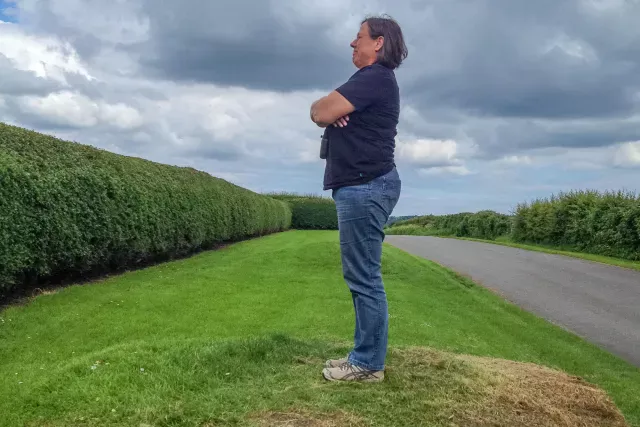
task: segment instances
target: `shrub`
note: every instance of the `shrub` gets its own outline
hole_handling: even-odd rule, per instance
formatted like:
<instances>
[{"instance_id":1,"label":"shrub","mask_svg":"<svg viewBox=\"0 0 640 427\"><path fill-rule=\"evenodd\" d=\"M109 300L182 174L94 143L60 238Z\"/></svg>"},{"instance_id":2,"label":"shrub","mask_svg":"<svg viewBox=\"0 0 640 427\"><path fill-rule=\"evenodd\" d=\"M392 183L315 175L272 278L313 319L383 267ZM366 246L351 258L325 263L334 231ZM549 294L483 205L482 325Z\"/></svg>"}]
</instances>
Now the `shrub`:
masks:
<instances>
[{"instance_id":1,"label":"shrub","mask_svg":"<svg viewBox=\"0 0 640 427\"><path fill-rule=\"evenodd\" d=\"M410 219L404 220L400 220L388 225L389 229L390 228L405 226L431 226L436 217L435 215L427 215L423 216L417 216Z\"/></svg>"},{"instance_id":2,"label":"shrub","mask_svg":"<svg viewBox=\"0 0 640 427\"><path fill-rule=\"evenodd\" d=\"M385 234L390 235L400 235L435 236L451 236L451 233L448 233L442 230L437 230L428 226L423 226L416 224L409 224L407 225L402 225L393 227L389 227L385 229Z\"/></svg>"},{"instance_id":3,"label":"shrub","mask_svg":"<svg viewBox=\"0 0 640 427\"><path fill-rule=\"evenodd\" d=\"M174 167L116 154L0 123L0 294L47 277L61 277L133 266L150 261L184 255L222 242L284 230L290 226L292 212L286 204L250 191L191 168Z\"/></svg>"},{"instance_id":4,"label":"shrub","mask_svg":"<svg viewBox=\"0 0 640 427\"><path fill-rule=\"evenodd\" d=\"M280 193L278 194L269 194L273 198L288 202L292 211L292 228L299 229L313 229L338 230L338 223L336 207L333 199L312 195L299 195L287 193Z\"/></svg>"},{"instance_id":5,"label":"shrub","mask_svg":"<svg viewBox=\"0 0 640 427\"><path fill-rule=\"evenodd\" d=\"M571 248L579 251L640 261L640 197L634 194L622 191L601 193L596 191L587 190L564 193L545 199L537 199L530 203L523 203L517 206L512 235L514 241L553 245Z\"/></svg>"},{"instance_id":6,"label":"shrub","mask_svg":"<svg viewBox=\"0 0 640 427\"><path fill-rule=\"evenodd\" d=\"M433 235L468 237L492 240L509 233L511 228L511 217L491 211L481 211L476 213L462 213L438 216L434 215L428 215L405 221L400 221L395 223L387 229L388 234L398 234L401 232L408 232L412 234ZM424 228L422 232L414 227Z\"/></svg>"}]
</instances>

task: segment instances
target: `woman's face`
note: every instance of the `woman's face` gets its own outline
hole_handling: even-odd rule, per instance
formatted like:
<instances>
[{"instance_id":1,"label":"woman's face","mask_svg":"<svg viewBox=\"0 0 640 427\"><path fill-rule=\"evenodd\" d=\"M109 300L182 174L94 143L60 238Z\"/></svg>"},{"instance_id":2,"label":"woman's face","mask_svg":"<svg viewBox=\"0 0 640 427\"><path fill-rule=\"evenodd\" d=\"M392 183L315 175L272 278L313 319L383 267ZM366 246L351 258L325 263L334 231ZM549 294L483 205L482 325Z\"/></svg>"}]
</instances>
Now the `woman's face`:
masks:
<instances>
[{"instance_id":1,"label":"woman's face","mask_svg":"<svg viewBox=\"0 0 640 427\"><path fill-rule=\"evenodd\" d=\"M365 21L361 26L356 38L350 45L353 49L352 60L355 66L359 69L372 64L376 62L378 50L382 47L382 38L372 39L370 35L368 24Z\"/></svg>"}]
</instances>

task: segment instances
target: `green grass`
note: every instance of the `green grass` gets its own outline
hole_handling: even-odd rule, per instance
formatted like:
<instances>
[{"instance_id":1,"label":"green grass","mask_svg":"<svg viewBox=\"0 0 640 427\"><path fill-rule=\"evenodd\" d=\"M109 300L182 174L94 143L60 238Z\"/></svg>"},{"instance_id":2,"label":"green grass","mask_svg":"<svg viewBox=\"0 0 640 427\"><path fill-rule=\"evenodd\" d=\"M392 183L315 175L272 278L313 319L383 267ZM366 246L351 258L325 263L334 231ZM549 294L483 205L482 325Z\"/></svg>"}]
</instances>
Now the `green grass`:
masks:
<instances>
[{"instance_id":1,"label":"green grass","mask_svg":"<svg viewBox=\"0 0 640 427\"><path fill-rule=\"evenodd\" d=\"M640 271L640 261L634 261L606 256L575 251L570 248L564 248L535 244L526 244L514 242L507 236L501 236L493 240L454 236L444 232L430 228L413 225L408 225L390 228L385 231L390 235L413 235L430 236L450 238L496 244L528 250L573 257L615 266L632 269Z\"/></svg>"},{"instance_id":2,"label":"green grass","mask_svg":"<svg viewBox=\"0 0 640 427\"><path fill-rule=\"evenodd\" d=\"M0 314L0 411L6 426L181 425L250 425L246 415L263 410L284 411L295 408L324 412L340 409L361 417L376 425L450 425L449 414L455 402L473 402L481 391L471 389L456 375L465 368L418 369L412 377L389 374L389 381L373 387L324 383L320 376L321 362L327 357L344 355L353 333L353 305L341 275L337 231L290 231L232 245L227 248L89 284L69 287L52 294L40 296L23 305L6 308ZM406 346L426 346L445 351L505 358L542 364L580 376L606 390L633 426L640 426L640 370L553 325L506 302L490 292L426 260L385 245L383 267L390 308L390 344L394 349ZM389 361L391 370L397 357L392 354Z\"/></svg>"}]
</instances>

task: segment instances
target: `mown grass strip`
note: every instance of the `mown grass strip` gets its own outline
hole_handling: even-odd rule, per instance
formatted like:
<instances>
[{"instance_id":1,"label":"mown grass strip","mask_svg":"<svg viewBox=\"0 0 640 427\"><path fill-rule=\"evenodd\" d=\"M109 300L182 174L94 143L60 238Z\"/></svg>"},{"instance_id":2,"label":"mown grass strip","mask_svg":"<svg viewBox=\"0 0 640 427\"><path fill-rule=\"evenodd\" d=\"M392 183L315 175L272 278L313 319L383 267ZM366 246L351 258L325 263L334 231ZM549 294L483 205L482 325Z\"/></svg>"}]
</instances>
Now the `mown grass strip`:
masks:
<instances>
[{"instance_id":1,"label":"mown grass strip","mask_svg":"<svg viewBox=\"0 0 640 427\"><path fill-rule=\"evenodd\" d=\"M640 370L572 334L522 310L436 264L385 245L383 269L390 305L390 379L381 389L324 384L319 374L324 358L343 355L353 335L353 306L341 273L337 231L289 231L237 244L219 250L84 285L73 286L0 311L0 412L9 425L212 425L249 425L263 418L276 419L287 413L359 420L386 425L448 425L449 417L474 416L461 402L483 402L487 395L478 388L478 371L446 355L442 363L427 363L410 370L397 351L417 347L431 351L494 357L539 364L569 372L603 388L633 426L640 426Z\"/></svg>"}]
</instances>

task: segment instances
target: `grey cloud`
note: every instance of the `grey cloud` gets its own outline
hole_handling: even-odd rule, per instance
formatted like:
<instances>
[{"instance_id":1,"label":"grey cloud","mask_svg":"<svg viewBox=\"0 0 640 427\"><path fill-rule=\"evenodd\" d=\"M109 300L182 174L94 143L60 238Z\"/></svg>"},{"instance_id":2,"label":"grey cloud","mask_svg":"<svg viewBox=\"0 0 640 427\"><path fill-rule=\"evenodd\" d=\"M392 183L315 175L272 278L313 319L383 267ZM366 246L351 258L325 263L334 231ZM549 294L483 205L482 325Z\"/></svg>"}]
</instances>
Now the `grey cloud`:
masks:
<instances>
[{"instance_id":1,"label":"grey cloud","mask_svg":"<svg viewBox=\"0 0 640 427\"><path fill-rule=\"evenodd\" d=\"M173 150L179 155L185 157L197 158L227 162L233 162L247 157L238 141L233 142L216 140L212 135L199 128L188 129L186 128L178 134L180 138L190 143L185 147Z\"/></svg>"},{"instance_id":2,"label":"grey cloud","mask_svg":"<svg viewBox=\"0 0 640 427\"><path fill-rule=\"evenodd\" d=\"M170 3L160 8L153 2L147 1L145 9L149 14L151 26L151 37L149 42L138 46L141 64L155 76L181 81L209 82L224 85L236 85L259 89L284 90L308 89L318 87L332 87L344 80L352 69L347 39L342 49L338 48L323 34L332 23L320 19L312 23L300 23L292 26L284 25L273 6L275 2L248 0L229 2L204 2L188 0L178 3Z\"/></svg>"},{"instance_id":3,"label":"grey cloud","mask_svg":"<svg viewBox=\"0 0 640 427\"><path fill-rule=\"evenodd\" d=\"M46 95L59 89L61 86L60 84L50 80L36 76L33 72L20 70L16 69L12 62L5 56L0 53L0 94L13 95Z\"/></svg>"},{"instance_id":4,"label":"grey cloud","mask_svg":"<svg viewBox=\"0 0 640 427\"><path fill-rule=\"evenodd\" d=\"M166 88L144 82L123 78L112 78L107 81L97 80L91 80L81 74L65 72L65 79L70 86L76 91L94 100L102 100L110 103L125 102L129 104L136 104L140 98L152 101L164 101L168 99L166 93L162 90Z\"/></svg>"},{"instance_id":5,"label":"grey cloud","mask_svg":"<svg viewBox=\"0 0 640 427\"><path fill-rule=\"evenodd\" d=\"M557 118L616 116L629 113L638 107L635 95L640 88L640 32L637 22L640 12L640 2L621 2L623 9L610 11L593 9L589 4L606 4L575 0L544 0L533 2L525 0L435 1L410 1L393 7L393 13L403 27L410 49L406 66L398 73L404 96L427 111L436 105L452 107L478 116ZM339 45L331 36L354 18L345 12L332 15L318 13L315 19L295 15L301 12L291 7L296 0L264 1L254 0L203 2L194 0L158 5L150 0L138 0L131 8L149 20L148 41L116 46L138 60L144 76L190 82L206 82L262 89L287 90L335 87L353 72L349 52L350 32ZM100 46L109 42L86 30L82 33L52 13L47 1L42 1L34 20L40 27L60 33L73 42L83 56L90 57L100 52ZM362 0L353 0L349 11L369 10L370 5ZM95 14L99 14L104 6L94 1ZM578 48L583 48L583 58L574 55Z\"/></svg>"},{"instance_id":6,"label":"grey cloud","mask_svg":"<svg viewBox=\"0 0 640 427\"><path fill-rule=\"evenodd\" d=\"M149 38L130 43L114 43L83 25L69 25L69 19L82 20L81 16L60 16L53 12L50 0L41 0L33 13L23 12L34 31L57 34L72 43L80 55L88 62L96 58L105 46L114 47L136 59L141 67L140 73L146 77L185 82L201 82L282 91L316 88L332 88L343 82L355 70L351 62L349 39L345 39L338 47L330 36L332 27L340 25L344 18L340 16L320 17L302 22L294 17L295 9L290 8L294 0L275 1L243 0L207 2L188 0L181 2L165 2L160 8L156 2L145 0L132 0L132 9L138 9L149 23ZM90 5L96 15L105 14L106 3L94 2ZM354 27L351 36L358 32Z\"/></svg>"},{"instance_id":7,"label":"grey cloud","mask_svg":"<svg viewBox=\"0 0 640 427\"><path fill-rule=\"evenodd\" d=\"M640 25L640 2L594 2L578 0L512 0L444 1L428 0L405 2L388 9L401 24L409 46L409 58L397 73L405 104L414 107L417 117L402 117L400 133L423 138L472 140L479 145L479 158L494 158L542 147L597 147L640 138L640 126L624 118L640 114ZM178 83L199 82L282 91L319 88L330 89L344 81L353 72L348 45L352 33L343 29L348 21L357 26L358 17L372 10L364 0L352 0L342 13L299 16L300 10L289 8L296 0L258 0L164 3L161 7L149 0L131 0L132 9L149 20L148 40L141 38L135 43L113 43L114 38L90 33L88 27L68 25L70 19L83 20L83 16L57 16L47 0L41 0L35 13L26 17L39 31L59 34L74 44L83 58L91 62L106 46L130 57L138 66L139 87L119 82L95 83L77 75L71 84L93 99L128 100L135 106L135 98L163 99L162 91L154 89L147 79L168 79ZM204 156L233 159L233 153L215 150ZM95 1L93 17L105 12L106 3ZM600 11L589 5L600 4Z\"/></svg>"},{"instance_id":8,"label":"grey cloud","mask_svg":"<svg viewBox=\"0 0 640 427\"><path fill-rule=\"evenodd\" d=\"M572 125L567 123L559 123L552 127L530 123L515 123L498 128L493 141L486 146L487 151L497 154L506 148L510 151L519 151L523 149L554 147L581 148L590 148L602 146L607 146L622 142L640 140L640 122L614 121L609 122L595 123L584 123Z\"/></svg>"},{"instance_id":9,"label":"grey cloud","mask_svg":"<svg viewBox=\"0 0 640 427\"><path fill-rule=\"evenodd\" d=\"M450 116L438 114L439 109L431 115L428 111L417 122L404 118L399 127L401 140L413 139L423 135L436 139L453 139L459 142L476 144L479 150L471 156L481 159L490 160L535 149L560 147L571 148L589 148L609 146L622 142L640 140L640 114L634 118L623 117L571 120L539 120L511 117L477 117L459 114Z\"/></svg>"},{"instance_id":10,"label":"grey cloud","mask_svg":"<svg viewBox=\"0 0 640 427\"><path fill-rule=\"evenodd\" d=\"M433 9L433 17L423 35L426 40L424 55L414 55L404 94L425 108L438 104L457 108L479 116L558 118L609 116L627 114L638 108L635 95L640 88L640 33L628 16L640 17L640 2L627 2L625 12L608 15L603 12L589 16L582 1L549 1L531 2L504 0L492 0L461 7L462 2L443 2ZM583 48L583 58L574 55L579 46ZM627 30L607 31L620 26Z\"/></svg>"}]
</instances>

